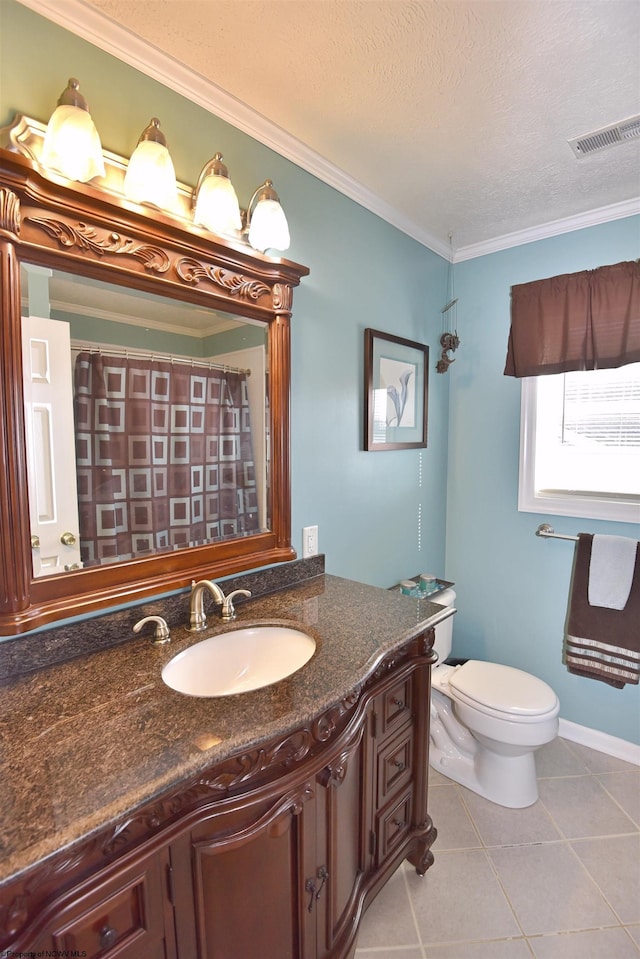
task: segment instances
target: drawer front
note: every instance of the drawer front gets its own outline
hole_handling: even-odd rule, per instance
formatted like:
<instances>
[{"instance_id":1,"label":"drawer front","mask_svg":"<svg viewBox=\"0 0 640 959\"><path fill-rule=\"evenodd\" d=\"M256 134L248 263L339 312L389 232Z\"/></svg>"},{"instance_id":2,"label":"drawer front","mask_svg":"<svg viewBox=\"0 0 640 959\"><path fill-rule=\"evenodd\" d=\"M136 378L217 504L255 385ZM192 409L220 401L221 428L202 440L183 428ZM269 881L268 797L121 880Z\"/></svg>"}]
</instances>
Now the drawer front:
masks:
<instances>
[{"instance_id":1,"label":"drawer front","mask_svg":"<svg viewBox=\"0 0 640 959\"><path fill-rule=\"evenodd\" d=\"M380 739L390 736L412 720L413 703L411 676L406 678L381 695L380 722Z\"/></svg>"},{"instance_id":2,"label":"drawer front","mask_svg":"<svg viewBox=\"0 0 640 959\"><path fill-rule=\"evenodd\" d=\"M134 876L113 881L95 890L63 911L56 922L53 934L53 941L60 955L79 955L104 959L117 954L118 959L165 956L162 906L158 899L159 890L158 875L144 871Z\"/></svg>"},{"instance_id":3,"label":"drawer front","mask_svg":"<svg viewBox=\"0 0 640 959\"><path fill-rule=\"evenodd\" d=\"M383 862L401 843L411 828L412 808L412 793L410 787L387 809L380 813L377 818L377 841L378 863Z\"/></svg>"},{"instance_id":4,"label":"drawer front","mask_svg":"<svg viewBox=\"0 0 640 959\"><path fill-rule=\"evenodd\" d=\"M391 740L378 751L377 762L377 808L384 806L395 793L409 784L412 778L413 736L413 726L410 727Z\"/></svg>"}]
</instances>

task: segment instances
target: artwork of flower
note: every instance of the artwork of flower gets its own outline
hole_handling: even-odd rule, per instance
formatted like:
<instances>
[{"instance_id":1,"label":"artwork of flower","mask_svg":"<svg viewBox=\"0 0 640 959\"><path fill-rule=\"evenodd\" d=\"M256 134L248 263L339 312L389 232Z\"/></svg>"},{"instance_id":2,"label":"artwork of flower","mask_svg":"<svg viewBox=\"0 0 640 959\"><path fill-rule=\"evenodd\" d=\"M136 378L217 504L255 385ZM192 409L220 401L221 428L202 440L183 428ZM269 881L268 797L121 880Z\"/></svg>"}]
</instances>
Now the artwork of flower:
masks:
<instances>
[{"instance_id":1,"label":"artwork of flower","mask_svg":"<svg viewBox=\"0 0 640 959\"><path fill-rule=\"evenodd\" d=\"M425 448L427 444L428 365L429 346L380 331L365 329L365 425L364 446L365 450L388 450Z\"/></svg>"},{"instance_id":2,"label":"artwork of flower","mask_svg":"<svg viewBox=\"0 0 640 959\"><path fill-rule=\"evenodd\" d=\"M415 427L415 365L380 357L380 386L387 389L387 405L386 422L387 426L410 427Z\"/></svg>"}]
</instances>

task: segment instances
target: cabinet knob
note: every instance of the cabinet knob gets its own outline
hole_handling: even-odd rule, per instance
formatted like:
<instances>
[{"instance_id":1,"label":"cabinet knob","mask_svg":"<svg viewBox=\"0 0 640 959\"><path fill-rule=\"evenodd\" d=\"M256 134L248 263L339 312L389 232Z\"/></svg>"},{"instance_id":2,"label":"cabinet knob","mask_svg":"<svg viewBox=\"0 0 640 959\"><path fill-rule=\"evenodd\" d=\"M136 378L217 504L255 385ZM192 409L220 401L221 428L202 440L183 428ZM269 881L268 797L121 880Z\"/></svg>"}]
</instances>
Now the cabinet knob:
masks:
<instances>
[{"instance_id":1,"label":"cabinet knob","mask_svg":"<svg viewBox=\"0 0 640 959\"><path fill-rule=\"evenodd\" d=\"M74 546L76 543L76 537L73 533L69 532L65 532L60 536L60 541L63 545L68 546Z\"/></svg>"},{"instance_id":2,"label":"cabinet knob","mask_svg":"<svg viewBox=\"0 0 640 959\"><path fill-rule=\"evenodd\" d=\"M31 548L34 549L39 549L40 547L40 540L39 536L35 535L32 535L30 539Z\"/></svg>"},{"instance_id":3,"label":"cabinet knob","mask_svg":"<svg viewBox=\"0 0 640 959\"><path fill-rule=\"evenodd\" d=\"M395 706L400 709L407 709L409 708L405 702L396 698L395 697L392 701Z\"/></svg>"},{"instance_id":4,"label":"cabinet knob","mask_svg":"<svg viewBox=\"0 0 640 959\"><path fill-rule=\"evenodd\" d=\"M100 948L104 949L108 948L115 944L118 938L118 933L116 929L107 925L105 925L99 932Z\"/></svg>"},{"instance_id":5,"label":"cabinet knob","mask_svg":"<svg viewBox=\"0 0 640 959\"><path fill-rule=\"evenodd\" d=\"M396 767L398 770L403 771L406 767L404 763L398 760L393 760L392 762L391 760L391 765Z\"/></svg>"}]
</instances>

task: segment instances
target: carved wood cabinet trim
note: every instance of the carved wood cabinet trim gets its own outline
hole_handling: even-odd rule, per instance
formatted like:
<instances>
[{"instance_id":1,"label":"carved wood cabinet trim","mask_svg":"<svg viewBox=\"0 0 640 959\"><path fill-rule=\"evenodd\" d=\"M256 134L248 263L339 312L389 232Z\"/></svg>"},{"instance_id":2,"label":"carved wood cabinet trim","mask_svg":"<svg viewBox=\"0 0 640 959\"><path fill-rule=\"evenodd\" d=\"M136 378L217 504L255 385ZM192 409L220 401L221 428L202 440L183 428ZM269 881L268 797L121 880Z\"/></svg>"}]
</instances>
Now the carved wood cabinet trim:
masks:
<instances>
[{"instance_id":1,"label":"carved wood cabinet trim","mask_svg":"<svg viewBox=\"0 0 640 959\"><path fill-rule=\"evenodd\" d=\"M100 610L119 602L132 601L187 586L193 578L216 577L295 558L290 531L290 457L289 444L290 328L293 289L310 270L289 260L266 258L240 243L226 242L162 213L112 198L86 183L67 187L42 175L32 161L2 148L0 152L0 415L0 523L13 534L0 539L0 635L15 635L69 616ZM264 321L269 327L271 529L252 536L140 558L134 564L122 562L33 579L30 543L22 380L20 260L194 303Z\"/></svg>"},{"instance_id":2,"label":"carved wood cabinet trim","mask_svg":"<svg viewBox=\"0 0 640 959\"><path fill-rule=\"evenodd\" d=\"M210 839L200 841L202 849L232 850L248 844L259 835L282 836L298 820L301 880L299 896L309 875L325 869L326 898L312 901L314 918L299 916L300 959L341 959L348 956L356 934L353 918L374 896L404 857L422 874L434 859L429 849L437 835L427 811L430 668L435 657L430 649L434 631L429 631L384 659L359 690L342 700L322 718L211 767L68 850L50 858L0 888L0 948L25 951L46 940L46 931L53 919L96 886L137 862L156 854L169 863L173 844L185 862L184 838L206 821L221 822L245 808L256 808L255 817L233 829L213 826ZM390 787L380 806L378 777L388 743L399 731L410 731L412 768L395 791ZM373 718L397 688L411 688L412 706L398 726L389 724L389 734L380 735L381 723ZM343 833L355 844L353 855L359 863L354 875L340 881L348 891L344 902L336 902L337 873L344 855L340 837ZM411 812L406 824L385 843L383 831L398 802ZM357 802L346 793L347 809L355 807L359 822L345 822L340 798L348 780L357 791ZM316 921L323 927L325 947L313 929ZM311 842L299 838L311 830L316 838ZM180 908L178 898L168 911ZM185 897L183 873L180 896Z\"/></svg>"}]
</instances>

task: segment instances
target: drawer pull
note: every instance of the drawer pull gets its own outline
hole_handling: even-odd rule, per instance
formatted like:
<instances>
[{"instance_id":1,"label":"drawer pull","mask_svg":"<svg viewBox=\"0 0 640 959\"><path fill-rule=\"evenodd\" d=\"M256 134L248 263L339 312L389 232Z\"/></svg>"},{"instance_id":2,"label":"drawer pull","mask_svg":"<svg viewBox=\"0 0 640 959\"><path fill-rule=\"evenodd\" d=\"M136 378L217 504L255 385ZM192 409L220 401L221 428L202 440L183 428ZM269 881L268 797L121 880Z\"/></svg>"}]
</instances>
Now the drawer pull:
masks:
<instances>
[{"instance_id":1,"label":"drawer pull","mask_svg":"<svg viewBox=\"0 0 640 959\"><path fill-rule=\"evenodd\" d=\"M118 933L116 929L107 925L106 925L99 931L100 945L101 949L105 949L114 945L118 938Z\"/></svg>"},{"instance_id":2,"label":"drawer pull","mask_svg":"<svg viewBox=\"0 0 640 959\"><path fill-rule=\"evenodd\" d=\"M392 822L394 826L395 826L399 829L403 829L407 827L407 823L403 821L393 820Z\"/></svg>"},{"instance_id":3,"label":"drawer pull","mask_svg":"<svg viewBox=\"0 0 640 959\"><path fill-rule=\"evenodd\" d=\"M307 879L305 883L305 891L310 894L310 900L306 911L311 912L315 901L319 899L325 884L329 877L329 874L326 866L321 866L317 872L317 879L321 880L319 887L317 887L314 879Z\"/></svg>"},{"instance_id":4,"label":"drawer pull","mask_svg":"<svg viewBox=\"0 0 640 959\"><path fill-rule=\"evenodd\" d=\"M406 767L406 765L402 762L398 760L391 760L391 765L395 766L398 770L403 771Z\"/></svg>"},{"instance_id":5,"label":"drawer pull","mask_svg":"<svg viewBox=\"0 0 640 959\"><path fill-rule=\"evenodd\" d=\"M408 709L406 703L396 698L395 697L392 701L393 705L394 705L400 709Z\"/></svg>"}]
</instances>

